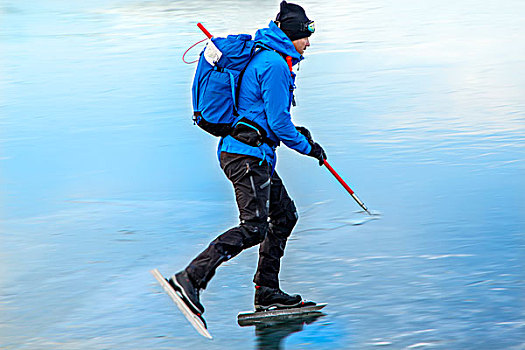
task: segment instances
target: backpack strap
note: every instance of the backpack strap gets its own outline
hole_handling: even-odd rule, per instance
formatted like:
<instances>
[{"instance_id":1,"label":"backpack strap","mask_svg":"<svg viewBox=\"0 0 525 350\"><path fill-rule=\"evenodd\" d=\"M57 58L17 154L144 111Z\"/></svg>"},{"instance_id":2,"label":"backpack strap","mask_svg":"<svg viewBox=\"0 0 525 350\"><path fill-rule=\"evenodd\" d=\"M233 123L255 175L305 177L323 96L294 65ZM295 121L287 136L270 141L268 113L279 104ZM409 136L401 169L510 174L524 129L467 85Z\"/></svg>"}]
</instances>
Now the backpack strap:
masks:
<instances>
[{"instance_id":1,"label":"backpack strap","mask_svg":"<svg viewBox=\"0 0 525 350\"><path fill-rule=\"evenodd\" d=\"M239 75L236 89L234 99L234 109L233 113L235 117L239 116L238 111L238 103L240 91L240 88L244 74L248 66L251 61L258 53L267 48L259 44L255 44L251 52L249 61L247 63L242 70Z\"/></svg>"},{"instance_id":2,"label":"backpack strap","mask_svg":"<svg viewBox=\"0 0 525 350\"><path fill-rule=\"evenodd\" d=\"M228 73L230 78L230 83L232 94L233 103L234 111L234 115L236 112L237 106L237 102L236 102L238 97L236 91L235 83L235 79L233 73L229 70L225 68L223 68L222 71Z\"/></svg>"}]
</instances>

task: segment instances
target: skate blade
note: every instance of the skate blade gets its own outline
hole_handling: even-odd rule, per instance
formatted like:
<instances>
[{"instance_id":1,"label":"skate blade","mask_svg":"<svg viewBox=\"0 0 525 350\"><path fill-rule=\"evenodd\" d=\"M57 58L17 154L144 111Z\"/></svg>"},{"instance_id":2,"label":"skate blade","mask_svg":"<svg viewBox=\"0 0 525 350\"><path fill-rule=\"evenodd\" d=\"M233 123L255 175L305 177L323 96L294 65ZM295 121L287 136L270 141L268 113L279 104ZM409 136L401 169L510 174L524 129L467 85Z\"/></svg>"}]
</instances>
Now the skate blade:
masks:
<instances>
[{"instance_id":1,"label":"skate blade","mask_svg":"<svg viewBox=\"0 0 525 350\"><path fill-rule=\"evenodd\" d=\"M294 308L276 309L269 310L265 311L255 311L243 312L239 313L237 318L239 325L243 326L246 325L250 325L259 321L264 321L279 318L284 318L306 316L313 314L323 314L319 311L324 308L328 304L324 303L311 306L299 307Z\"/></svg>"},{"instance_id":2,"label":"skate blade","mask_svg":"<svg viewBox=\"0 0 525 350\"><path fill-rule=\"evenodd\" d=\"M204 322L200 317L193 313L183 300L173 289L166 280L160 273L156 268L150 271L155 278L161 285L165 291L175 303L179 309L194 328L197 332L208 339L212 339L212 337L208 331L206 326Z\"/></svg>"}]
</instances>

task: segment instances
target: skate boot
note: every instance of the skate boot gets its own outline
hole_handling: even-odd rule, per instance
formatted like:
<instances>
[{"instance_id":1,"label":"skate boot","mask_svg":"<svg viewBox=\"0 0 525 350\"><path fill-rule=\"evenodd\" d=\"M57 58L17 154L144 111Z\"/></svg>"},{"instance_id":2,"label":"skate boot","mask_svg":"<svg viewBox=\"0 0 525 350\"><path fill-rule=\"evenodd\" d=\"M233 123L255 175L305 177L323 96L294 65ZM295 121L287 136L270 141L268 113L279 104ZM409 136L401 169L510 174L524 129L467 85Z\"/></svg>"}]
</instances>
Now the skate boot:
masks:
<instances>
[{"instance_id":1,"label":"skate boot","mask_svg":"<svg viewBox=\"0 0 525 350\"><path fill-rule=\"evenodd\" d=\"M300 295L290 295L278 289L262 286L256 286L255 297L254 302L256 311L265 311L271 309L292 308L305 306L305 302L303 302ZM308 306L316 304L312 302L308 302Z\"/></svg>"},{"instance_id":2,"label":"skate boot","mask_svg":"<svg viewBox=\"0 0 525 350\"><path fill-rule=\"evenodd\" d=\"M188 306L191 309L199 316L204 312L204 306L200 303L199 288L197 288L189 277L186 271L184 270L172 276L167 282L178 292L182 295L182 299Z\"/></svg>"}]
</instances>

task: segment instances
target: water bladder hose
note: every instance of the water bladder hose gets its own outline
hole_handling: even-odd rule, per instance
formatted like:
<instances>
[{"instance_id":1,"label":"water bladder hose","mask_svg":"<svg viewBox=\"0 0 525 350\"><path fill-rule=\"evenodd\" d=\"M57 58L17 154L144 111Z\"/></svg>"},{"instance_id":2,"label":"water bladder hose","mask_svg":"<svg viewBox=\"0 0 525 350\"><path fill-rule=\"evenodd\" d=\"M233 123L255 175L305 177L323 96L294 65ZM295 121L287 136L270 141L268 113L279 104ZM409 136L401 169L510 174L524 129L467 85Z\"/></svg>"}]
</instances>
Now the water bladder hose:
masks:
<instances>
[{"instance_id":1,"label":"water bladder hose","mask_svg":"<svg viewBox=\"0 0 525 350\"><path fill-rule=\"evenodd\" d=\"M199 59L189 62L185 60L185 55L193 48L199 44L213 37L209 32L201 23L197 23L197 25L207 37L208 38L199 41L194 44L187 49L182 56L182 59L184 63L188 64L192 64L198 61Z\"/></svg>"},{"instance_id":2,"label":"water bladder hose","mask_svg":"<svg viewBox=\"0 0 525 350\"><path fill-rule=\"evenodd\" d=\"M187 64L192 64L198 61L199 59L189 62L185 60L185 56L192 48L201 43L209 39L204 39L197 42L188 48L184 53L182 57L183 62Z\"/></svg>"}]
</instances>

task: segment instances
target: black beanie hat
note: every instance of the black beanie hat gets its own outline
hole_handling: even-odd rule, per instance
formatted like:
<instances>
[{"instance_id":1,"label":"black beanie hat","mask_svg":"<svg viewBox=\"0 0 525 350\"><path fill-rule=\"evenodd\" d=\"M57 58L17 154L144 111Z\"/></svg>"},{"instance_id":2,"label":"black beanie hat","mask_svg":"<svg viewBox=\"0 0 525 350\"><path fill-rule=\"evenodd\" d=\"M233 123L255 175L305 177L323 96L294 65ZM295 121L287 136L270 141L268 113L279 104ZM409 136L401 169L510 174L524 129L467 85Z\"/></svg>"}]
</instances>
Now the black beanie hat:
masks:
<instances>
[{"instance_id":1,"label":"black beanie hat","mask_svg":"<svg viewBox=\"0 0 525 350\"><path fill-rule=\"evenodd\" d=\"M276 21L280 28L288 37L292 41L310 36L313 32L308 29L308 24L314 22L309 20L305 13L304 9L301 6L283 1L282 1L280 5L280 11L276 17Z\"/></svg>"}]
</instances>

